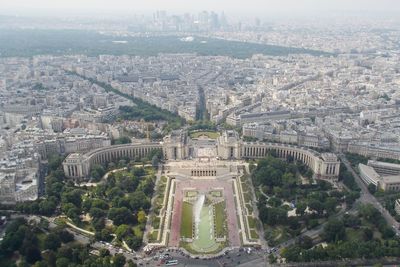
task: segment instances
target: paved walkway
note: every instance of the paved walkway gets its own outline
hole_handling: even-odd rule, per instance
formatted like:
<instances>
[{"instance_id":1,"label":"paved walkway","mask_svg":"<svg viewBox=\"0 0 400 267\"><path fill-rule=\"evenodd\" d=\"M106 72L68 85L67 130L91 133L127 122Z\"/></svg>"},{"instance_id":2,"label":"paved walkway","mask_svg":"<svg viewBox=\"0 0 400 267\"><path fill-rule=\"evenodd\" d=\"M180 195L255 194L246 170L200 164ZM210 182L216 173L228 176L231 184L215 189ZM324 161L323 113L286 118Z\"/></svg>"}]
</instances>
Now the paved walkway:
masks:
<instances>
[{"instance_id":1,"label":"paved walkway","mask_svg":"<svg viewBox=\"0 0 400 267\"><path fill-rule=\"evenodd\" d=\"M153 194L151 201L151 206L148 215L145 228L145 232L143 238L143 242L147 244L149 240L148 239L148 234L153 230L152 225L152 220L150 219L150 215L154 215L154 217L153 218L159 215L159 214L152 214L154 213L154 207L157 195L156 190ZM157 171L155 185L157 186L155 187L156 189L159 185L161 177L162 165L160 164Z\"/></svg>"}]
</instances>

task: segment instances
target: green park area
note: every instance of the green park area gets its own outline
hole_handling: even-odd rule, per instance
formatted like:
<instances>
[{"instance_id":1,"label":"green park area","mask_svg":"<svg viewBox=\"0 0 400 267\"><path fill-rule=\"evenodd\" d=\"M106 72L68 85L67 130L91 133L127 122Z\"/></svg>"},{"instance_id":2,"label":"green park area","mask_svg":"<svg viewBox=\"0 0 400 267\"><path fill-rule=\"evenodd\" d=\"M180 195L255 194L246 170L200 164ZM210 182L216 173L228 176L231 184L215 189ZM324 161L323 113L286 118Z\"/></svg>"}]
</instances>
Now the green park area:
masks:
<instances>
[{"instance_id":1,"label":"green park area","mask_svg":"<svg viewBox=\"0 0 400 267\"><path fill-rule=\"evenodd\" d=\"M305 177L310 170L302 162L286 161L268 155L266 158L258 160L257 165L250 174L254 186L259 214L259 218L263 225L265 238L269 246L278 246L287 241L303 234L294 244L281 250L281 256L288 262L341 261L355 259L379 259L396 255L400 255L398 249L399 241L392 228L378 210L369 204L354 203L359 196L357 190L348 186L349 189L340 190L327 181L323 180L317 180L313 183L301 183L301 176ZM251 236L258 234L253 230L256 225L254 220L247 217ZM310 237L306 232L321 229L318 235ZM347 178L344 170L339 178L346 185ZM356 162L355 166L364 159L353 156L352 161ZM274 257L270 257L271 262L275 261Z\"/></svg>"},{"instance_id":2,"label":"green park area","mask_svg":"<svg viewBox=\"0 0 400 267\"><path fill-rule=\"evenodd\" d=\"M123 160L116 162L111 162L106 166L99 166L96 171L101 169L102 174L106 169L111 170L116 167L122 169L108 175L107 179L103 179L92 186L81 186L70 182L64 175L62 168L63 157L53 156L49 158L49 173L46 178L45 196L35 201L19 203L15 206L15 210L25 214L32 214L53 217L57 216L55 227L43 221L43 225L30 225L30 222L20 221L14 230L6 232L0 251L0 266L16 266L14 265L6 265L9 260L20 260L28 263L33 267L35 262L44 261L36 266L53 266L54 262L43 256L43 251L50 251L60 262L60 266L77 265L82 265L83 261L90 262L90 266L100 266L104 263L96 262L96 258L92 259L89 255L88 247L79 245L71 240L64 228L69 228L73 227L86 234L95 241L105 241L117 246L123 247L125 243L130 249L137 250L141 248L148 214L151 204L150 199L153 194L156 178L154 169L150 167L138 167ZM70 250L75 256L65 256L65 249ZM16 228L20 228L17 239L13 232ZM105 265L110 266L111 262L116 258L110 258ZM7 249L7 242L14 247L11 251ZM13 245L14 239L20 246ZM25 251L18 254L12 251L16 251ZM60 233L67 236L63 238ZM1 251L5 247L7 251ZM20 250L21 245L25 248ZM82 255L78 256L82 251Z\"/></svg>"},{"instance_id":3,"label":"green park area","mask_svg":"<svg viewBox=\"0 0 400 267\"><path fill-rule=\"evenodd\" d=\"M169 191L170 187L170 182L166 176L162 176L159 180L156 186L154 202L152 203L153 207L152 211L150 214L150 219L149 219L151 223L152 229L148 234L148 238L150 243L154 243L160 241L158 238L158 233L160 233L160 239L162 235L165 219L160 213L161 209L167 205L168 201L167 195Z\"/></svg>"},{"instance_id":4,"label":"green park area","mask_svg":"<svg viewBox=\"0 0 400 267\"><path fill-rule=\"evenodd\" d=\"M314 183L304 184L301 181L301 176L305 176L309 172L309 168L300 162L286 161L286 162L272 156L267 157L259 160L256 167L251 174L251 178L255 189L259 214L259 218L263 225L265 231L264 236L270 246L275 246L289 239L296 237L302 232L322 224L330 217L343 210L345 205L350 207L355 199L352 192L341 191L334 187L329 182L322 180L318 180ZM254 224L250 218L249 224ZM253 230L253 236L256 236Z\"/></svg>"},{"instance_id":5,"label":"green park area","mask_svg":"<svg viewBox=\"0 0 400 267\"><path fill-rule=\"evenodd\" d=\"M197 138L206 137L210 139L217 139L219 137L219 133L218 132L210 131L200 131L196 132L192 132L190 135L191 138Z\"/></svg>"},{"instance_id":6,"label":"green park area","mask_svg":"<svg viewBox=\"0 0 400 267\"><path fill-rule=\"evenodd\" d=\"M215 225L215 237L217 238L221 238L225 236L226 236L227 230L226 222L225 209L225 202L223 201L214 205L214 209L215 211L214 215Z\"/></svg>"},{"instance_id":7,"label":"green park area","mask_svg":"<svg viewBox=\"0 0 400 267\"><path fill-rule=\"evenodd\" d=\"M79 242L70 231L66 229L67 225L61 225L54 227L45 219L40 219L40 221L32 220L28 221L21 217L19 217L9 221L5 229L0 248L0 266L4 267L19 266L123 266L126 261L125 257L121 254L110 255L108 251L103 248L99 249L99 254L95 255L91 253L92 249L88 246Z\"/></svg>"},{"instance_id":8,"label":"green park area","mask_svg":"<svg viewBox=\"0 0 400 267\"><path fill-rule=\"evenodd\" d=\"M86 188L75 188L67 189L62 193L61 200L61 209L65 215L69 218L72 223L81 228L95 233L94 238L97 240L101 240L114 243L120 246L125 242L130 248L136 250L141 247L147 217L150 207L150 198L153 193L155 180L154 169L128 166L126 169L109 174L108 178L94 187ZM84 219L79 215L85 215Z\"/></svg>"},{"instance_id":9,"label":"green park area","mask_svg":"<svg viewBox=\"0 0 400 267\"><path fill-rule=\"evenodd\" d=\"M240 198L243 207L245 207L244 212L245 216L246 234L248 238L253 240L258 239L259 239L258 230L257 231L258 225L258 218L254 217L253 212L254 208L253 207L253 195L251 190L252 186L251 177L246 174L239 178L240 185L239 189L241 188L242 195Z\"/></svg>"},{"instance_id":10,"label":"green park area","mask_svg":"<svg viewBox=\"0 0 400 267\"><path fill-rule=\"evenodd\" d=\"M184 238L192 238L193 234L193 206L192 204L187 202L183 202L182 211L181 230L181 236Z\"/></svg>"},{"instance_id":11,"label":"green park area","mask_svg":"<svg viewBox=\"0 0 400 267\"><path fill-rule=\"evenodd\" d=\"M255 54L261 54L279 56L283 56L291 54L331 55L329 53L301 48L288 47L227 40L214 38L196 37L193 42L182 42L179 36L167 36L163 35L159 36L120 36L116 37L112 35L101 34L95 31L79 30L59 30L37 29L2 29L0 35L0 45L1 57L16 57L20 56L31 57L35 55L42 55L46 54L59 55L67 55L84 54L90 56L96 56L105 54L112 55L155 56L161 53L194 53L199 55L216 56L227 56L244 59L249 58ZM124 43L115 43L115 41L123 41Z\"/></svg>"},{"instance_id":12,"label":"green park area","mask_svg":"<svg viewBox=\"0 0 400 267\"><path fill-rule=\"evenodd\" d=\"M386 221L379 211L370 204L361 204L356 207L357 214L344 214L340 219L331 217L323 227L323 231L319 236L318 240L322 240L326 244L323 246L317 243L309 237L304 237L297 243L283 249L281 255L285 258L287 262L300 262L325 261L329 260L334 261L340 261L354 259L380 259L392 257L399 257L400 254L399 249L400 242L392 228Z\"/></svg>"}]
</instances>

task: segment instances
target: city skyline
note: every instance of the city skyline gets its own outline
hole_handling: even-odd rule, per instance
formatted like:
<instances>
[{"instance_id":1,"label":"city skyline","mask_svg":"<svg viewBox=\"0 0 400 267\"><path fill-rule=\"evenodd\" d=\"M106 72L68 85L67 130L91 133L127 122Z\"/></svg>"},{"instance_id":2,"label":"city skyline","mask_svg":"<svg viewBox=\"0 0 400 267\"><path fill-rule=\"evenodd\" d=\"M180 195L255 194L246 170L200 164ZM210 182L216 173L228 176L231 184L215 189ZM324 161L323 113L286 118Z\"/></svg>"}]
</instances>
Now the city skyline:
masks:
<instances>
[{"instance_id":1,"label":"city skyline","mask_svg":"<svg viewBox=\"0 0 400 267\"><path fill-rule=\"evenodd\" d=\"M244 16L255 15L262 17L271 16L305 16L312 15L317 16L345 14L381 15L386 14L393 15L400 10L400 3L395 0L355 0L351 1L339 0L332 1L304 0L300 1L290 0L277 1L271 0L254 0L246 1L245 6L240 0L220 1L215 1L209 0L197 2L179 0L167 1L156 0L143 2L139 1L115 0L117 1L95 0L80 1L74 0L70 1L62 0L55 1L43 0L30 1L24 0L19 0L15 1L8 1L1 4L3 11L0 12L4 14L15 14L22 13L41 15L49 15L55 11L59 12L63 15L86 14L94 15L103 13L116 14L121 14L135 13L133 14L149 13L159 10L165 10L172 13L195 12L199 12L203 10L214 10L218 12L226 12L231 14Z\"/></svg>"}]
</instances>

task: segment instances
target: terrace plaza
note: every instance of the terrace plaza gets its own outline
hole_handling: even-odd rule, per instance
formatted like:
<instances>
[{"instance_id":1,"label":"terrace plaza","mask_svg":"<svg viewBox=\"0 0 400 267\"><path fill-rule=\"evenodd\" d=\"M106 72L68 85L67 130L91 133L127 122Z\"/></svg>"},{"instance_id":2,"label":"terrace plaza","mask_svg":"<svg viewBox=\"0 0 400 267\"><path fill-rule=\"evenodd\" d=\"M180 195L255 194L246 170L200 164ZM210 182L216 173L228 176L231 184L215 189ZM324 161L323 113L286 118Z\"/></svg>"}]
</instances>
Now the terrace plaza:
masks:
<instances>
[{"instance_id":1,"label":"terrace plaza","mask_svg":"<svg viewBox=\"0 0 400 267\"><path fill-rule=\"evenodd\" d=\"M170 162L165 165L165 176L172 177L170 194L174 196L170 211L166 216L171 215L171 225L168 243L168 246L177 247L182 246L190 251L205 252L214 252L227 246L234 247L239 247L241 244L240 237L243 221L243 212L240 203L239 191L237 178L244 173L244 166L237 162L220 162L214 159L208 159L203 158L177 162ZM258 240L251 241L244 237L249 244L259 244Z\"/></svg>"},{"instance_id":2,"label":"terrace plaza","mask_svg":"<svg viewBox=\"0 0 400 267\"><path fill-rule=\"evenodd\" d=\"M148 239L148 246L165 247L179 247L190 253L204 256L217 254L228 247L253 246L262 246L262 226L257 217L258 213L249 174L248 165L245 160L261 158L271 154L281 158L290 158L303 162L313 171L315 178L336 181L338 177L340 163L335 155L330 153L320 153L307 148L275 143L245 142L240 139L238 133L234 131L225 131L220 135L209 136L198 134L191 139L185 130L178 130L165 137L162 143L141 143L113 146L89 152L85 154L71 154L63 163L66 176L75 179L85 179L88 175L93 164L101 164L123 158L131 158L147 156L154 149L163 150L164 162L161 169L161 174L153 201L153 208L149 218L149 226L145 234Z\"/></svg>"}]
</instances>

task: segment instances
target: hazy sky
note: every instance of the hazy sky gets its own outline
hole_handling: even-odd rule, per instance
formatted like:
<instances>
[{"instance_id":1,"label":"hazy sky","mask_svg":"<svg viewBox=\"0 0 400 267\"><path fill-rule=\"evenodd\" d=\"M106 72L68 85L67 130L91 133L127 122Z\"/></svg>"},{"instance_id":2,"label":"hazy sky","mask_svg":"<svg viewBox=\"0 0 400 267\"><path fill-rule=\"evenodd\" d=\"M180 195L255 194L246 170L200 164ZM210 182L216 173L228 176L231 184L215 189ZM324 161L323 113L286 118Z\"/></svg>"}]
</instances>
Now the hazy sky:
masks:
<instances>
[{"instance_id":1,"label":"hazy sky","mask_svg":"<svg viewBox=\"0 0 400 267\"><path fill-rule=\"evenodd\" d=\"M162 9L172 12L180 12L206 10L225 11L231 13L258 14L256 15L282 13L294 14L307 13L311 13L320 14L328 12L371 12L386 13L400 12L400 0L0 0L0 10L24 11L28 10L33 11L43 11L49 9L61 9L69 12L74 11L126 11L139 13Z\"/></svg>"}]
</instances>

